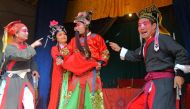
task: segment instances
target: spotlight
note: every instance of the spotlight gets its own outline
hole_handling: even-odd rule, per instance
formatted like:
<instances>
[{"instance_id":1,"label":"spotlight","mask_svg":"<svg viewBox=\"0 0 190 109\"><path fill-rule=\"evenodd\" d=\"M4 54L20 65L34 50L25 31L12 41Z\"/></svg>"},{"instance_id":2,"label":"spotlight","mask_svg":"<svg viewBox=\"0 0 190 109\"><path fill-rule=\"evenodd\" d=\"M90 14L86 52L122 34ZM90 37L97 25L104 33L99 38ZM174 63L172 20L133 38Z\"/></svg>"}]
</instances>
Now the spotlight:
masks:
<instances>
[{"instance_id":1,"label":"spotlight","mask_svg":"<svg viewBox=\"0 0 190 109\"><path fill-rule=\"evenodd\" d=\"M128 16L131 17L132 17L132 13L129 13Z\"/></svg>"}]
</instances>

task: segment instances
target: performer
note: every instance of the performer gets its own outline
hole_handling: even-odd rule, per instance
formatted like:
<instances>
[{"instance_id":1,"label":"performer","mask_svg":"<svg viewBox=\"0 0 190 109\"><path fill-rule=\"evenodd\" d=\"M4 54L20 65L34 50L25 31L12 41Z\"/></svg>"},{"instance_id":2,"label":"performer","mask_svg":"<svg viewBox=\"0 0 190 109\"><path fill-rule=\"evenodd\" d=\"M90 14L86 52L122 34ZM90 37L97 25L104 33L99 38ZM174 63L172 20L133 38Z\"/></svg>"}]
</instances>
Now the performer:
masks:
<instances>
[{"instance_id":1,"label":"performer","mask_svg":"<svg viewBox=\"0 0 190 109\"><path fill-rule=\"evenodd\" d=\"M63 63L63 58L65 58L65 56L69 55L69 52L67 48L67 33L64 27L60 25L59 25L57 21L54 20L50 22L50 28L51 36L50 38L57 41L57 45L53 46L51 50L51 54L53 59L53 63L52 80L51 87L50 100L49 104L48 109L57 109L58 107L60 95L62 82L63 77L66 72L62 65Z\"/></svg>"},{"instance_id":2,"label":"performer","mask_svg":"<svg viewBox=\"0 0 190 109\"><path fill-rule=\"evenodd\" d=\"M5 27L5 29L3 39L4 46L3 47L3 51L5 59L4 60L3 68L3 72L0 89L0 108L3 109L23 109L21 108L28 109L34 109L35 107L35 101L34 90L28 79L26 74L32 70L32 75L38 78L39 76L38 72L37 72L35 67L33 65L32 58L36 53L35 49L34 48L41 45L41 40L43 39L40 39L36 41L30 45L27 44L26 41L28 38L28 30L25 24L24 24L20 21L14 21L10 23Z\"/></svg>"},{"instance_id":3,"label":"performer","mask_svg":"<svg viewBox=\"0 0 190 109\"><path fill-rule=\"evenodd\" d=\"M99 35L91 32L89 28L89 27L91 20L92 12L88 11L84 12L79 12L77 17L75 18L74 23L76 23L76 25L74 29L76 33L74 39L73 37L68 45L71 54L70 55L67 59L64 59L64 63L63 65L65 69L72 72L72 77L71 81L68 82L68 87L66 87L61 91L63 96L61 98L59 106L59 109L104 109L103 100L102 87L101 80L99 75L100 71L99 73L101 67L106 65L108 61L109 57L109 52L107 48L103 38Z\"/></svg>"},{"instance_id":4,"label":"performer","mask_svg":"<svg viewBox=\"0 0 190 109\"><path fill-rule=\"evenodd\" d=\"M122 48L117 44L113 42L110 42L110 46L114 51L119 52L122 60L135 61L144 61L145 63L147 74L145 78L146 83L143 89L128 105L126 109L176 109L175 98L175 92L174 88L181 88L184 82L183 76L185 72L189 72L185 69L188 63L188 58L187 51L172 38L167 30L163 27L161 23L162 21L162 17L160 12L154 4L153 6L146 8L142 10L138 13L139 20L138 21L138 30L140 35L141 41L141 47L140 47L134 51L132 51L122 47Z\"/></svg>"}]
</instances>

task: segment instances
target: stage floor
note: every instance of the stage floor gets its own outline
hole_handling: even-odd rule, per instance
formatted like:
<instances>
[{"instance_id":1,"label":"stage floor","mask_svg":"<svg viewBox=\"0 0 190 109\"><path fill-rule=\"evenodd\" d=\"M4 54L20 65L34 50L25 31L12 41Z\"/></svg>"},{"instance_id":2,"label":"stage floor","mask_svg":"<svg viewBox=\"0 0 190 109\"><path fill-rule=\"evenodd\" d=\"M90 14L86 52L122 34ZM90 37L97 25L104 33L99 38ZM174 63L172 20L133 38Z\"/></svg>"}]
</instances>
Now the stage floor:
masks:
<instances>
[{"instance_id":1,"label":"stage floor","mask_svg":"<svg viewBox=\"0 0 190 109\"><path fill-rule=\"evenodd\" d=\"M140 88L133 88L127 87L129 88L125 87L127 88L103 88L104 104L105 109L125 109L126 106L129 102L140 90ZM186 107L182 109L190 109L190 102L189 104L190 98L190 84L187 84L186 86L186 90L184 94L184 97L183 102L185 106L182 107ZM178 105L178 100L177 102L176 100L176 105ZM179 106L177 106L177 108L175 109L179 109Z\"/></svg>"}]
</instances>

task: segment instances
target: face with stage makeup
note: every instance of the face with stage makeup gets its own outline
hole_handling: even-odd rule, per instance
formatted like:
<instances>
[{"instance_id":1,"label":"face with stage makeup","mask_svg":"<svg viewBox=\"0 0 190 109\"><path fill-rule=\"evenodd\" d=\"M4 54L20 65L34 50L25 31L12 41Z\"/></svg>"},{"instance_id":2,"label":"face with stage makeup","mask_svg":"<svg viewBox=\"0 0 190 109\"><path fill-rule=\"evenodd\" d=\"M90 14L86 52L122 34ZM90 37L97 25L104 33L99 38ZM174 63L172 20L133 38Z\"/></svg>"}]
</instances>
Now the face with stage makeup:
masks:
<instances>
[{"instance_id":1,"label":"face with stage makeup","mask_svg":"<svg viewBox=\"0 0 190 109\"><path fill-rule=\"evenodd\" d=\"M153 22L147 18L140 18L138 22L138 30L141 38L145 39L146 40L150 38L151 36L152 38L155 33L156 29L156 24L157 23Z\"/></svg>"},{"instance_id":2,"label":"face with stage makeup","mask_svg":"<svg viewBox=\"0 0 190 109\"><path fill-rule=\"evenodd\" d=\"M74 23L76 24L74 28L74 30L79 32L79 34L84 34L86 32L87 26L88 25L86 25L82 22L79 21L79 22Z\"/></svg>"},{"instance_id":3,"label":"face with stage makeup","mask_svg":"<svg viewBox=\"0 0 190 109\"><path fill-rule=\"evenodd\" d=\"M18 40L22 41L26 41L28 38L28 28L25 26L21 27L15 34L15 38Z\"/></svg>"},{"instance_id":4,"label":"face with stage makeup","mask_svg":"<svg viewBox=\"0 0 190 109\"><path fill-rule=\"evenodd\" d=\"M65 44L67 41L67 34L63 31L58 31L56 34L56 38L58 43Z\"/></svg>"}]
</instances>

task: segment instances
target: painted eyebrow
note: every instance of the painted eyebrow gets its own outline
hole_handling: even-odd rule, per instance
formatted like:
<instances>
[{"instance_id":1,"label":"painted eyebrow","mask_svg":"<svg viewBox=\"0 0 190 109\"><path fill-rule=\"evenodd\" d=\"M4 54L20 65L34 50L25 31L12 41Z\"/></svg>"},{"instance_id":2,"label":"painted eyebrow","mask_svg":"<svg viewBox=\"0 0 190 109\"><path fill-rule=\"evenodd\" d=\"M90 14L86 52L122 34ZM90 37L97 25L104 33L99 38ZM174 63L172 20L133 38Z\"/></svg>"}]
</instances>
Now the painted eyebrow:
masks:
<instances>
[{"instance_id":1,"label":"painted eyebrow","mask_svg":"<svg viewBox=\"0 0 190 109\"><path fill-rule=\"evenodd\" d=\"M144 21L140 23L138 21L138 25L139 24L149 23L149 21Z\"/></svg>"}]
</instances>

